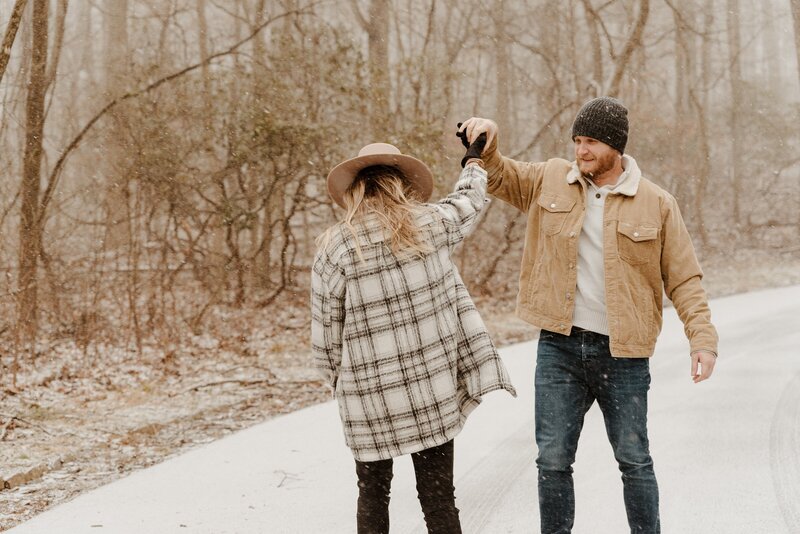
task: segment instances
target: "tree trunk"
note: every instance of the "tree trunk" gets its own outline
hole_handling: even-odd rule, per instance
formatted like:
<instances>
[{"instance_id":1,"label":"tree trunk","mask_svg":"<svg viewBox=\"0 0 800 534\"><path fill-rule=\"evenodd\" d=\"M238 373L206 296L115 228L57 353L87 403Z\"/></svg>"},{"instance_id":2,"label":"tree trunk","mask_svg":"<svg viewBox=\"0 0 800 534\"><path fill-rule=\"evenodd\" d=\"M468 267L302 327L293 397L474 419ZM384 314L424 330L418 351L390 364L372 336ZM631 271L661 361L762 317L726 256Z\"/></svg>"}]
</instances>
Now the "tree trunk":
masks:
<instances>
[{"instance_id":1,"label":"tree trunk","mask_svg":"<svg viewBox=\"0 0 800 534\"><path fill-rule=\"evenodd\" d=\"M738 227L740 223L740 211L739 207L742 140L740 130L739 115L741 111L743 86L740 57L741 49L739 0L727 0L728 59L729 57L731 97L729 113L731 144L731 160L730 173L733 195L732 205L733 225Z\"/></svg>"},{"instance_id":2,"label":"tree trunk","mask_svg":"<svg viewBox=\"0 0 800 534\"><path fill-rule=\"evenodd\" d=\"M129 223L129 194L127 181L124 170L125 149L121 144L126 126L124 107L118 107L111 112L112 125L105 139L104 171L106 176L105 206L106 220L106 248L111 251L119 250L124 246L130 234ZM103 4L105 40L104 47L104 58L105 90L110 99L118 98L123 92L128 71L128 39L127 22L128 0L106 0Z\"/></svg>"},{"instance_id":3,"label":"tree trunk","mask_svg":"<svg viewBox=\"0 0 800 534\"><path fill-rule=\"evenodd\" d=\"M496 107L495 112L495 119L508 147L516 139L510 125L510 117L509 85L511 81L510 56L510 45L506 25L506 9L505 0L498 0L492 9L494 26L495 72L497 84L495 98Z\"/></svg>"},{"instance_id":4,"label":"tree trunk","mask_svg":"<svg viewBox=\"0 0 800 534\"><path fill-rule=\"evenodd\" d=\"M94 45L92 39L82 39L80 43L77 47L77 64L75 67L83 75L70 77L70 95L80 95L85 96L94 92L94 74L96 70L94 66ZM91 35L92 31L92 7L88 2L84 3L82 1L79 5L79 11L77 17L77 31L82 35ZM81 111L75 110L73 113L76 118L83 116ZM70 101L75 102L74 98Z\"/></svg>"},{"instance_id":5,"label":"tree trunk","mask_svg":"<svg viewBox=\"0 0 800 534\"><path fill-rule=\"evenodd\" d=\"M375 139L385 139L389 134L389 97L390 93L388 44L389 34L389 20L388 13L390 7L389 0L372 0L370 5L368 34L369 52L370 80L372 95L371 121L373 125Z\"/></svg>"},{"instance_id":6,"label":"tree trunk","mask_svg":"<svg viewBox=\"0 0 800 534\"><path fill-rule=\"evenodd\" d=\"M32 42L26 113L25 151L24 156L21 195L19 264L19 294L17 303L18 311L18 333L20 341L29 345L34 344L38 330L37 272L42 230L39 199L41 186L41 162L43 150L44 112L48 42L48 0L33 0Z\"/></svg>"},{"instance_id":7,"label":"tree trunk","mask_svg":"<svg viewBox=\"0 0 800 534\"><path fill-rule=\"evenodd\" d=\"M621 88L622 80L628 64L633 53L642 43L642 39L649 14L649 0L640 0L640 4L638 16L635 25L622 51L618 56L615 63L613 75L607 92L609 96L618 96Z\"/></svg>"},{"instance_id":8,"label":"tree trunk","mask_svg":"<svg viewBox=\"0 0 800 534\"><path fill-rule=\"evenodd\" d=\"M773 2L771 0L763 3L764 28L762 44L762 64L766 69L765 77L769 82L769 86L774 92L779 88L782 76L781 61L781 53L779 39L775 27Z\"/></svg>"},{"instance_id":9,"label":"tree trunk","mask_svg":"<svg viewBox=\"0 0 800 534\"><path fill-rule=\"evenodd\" d=\"M790 0L793 19L794 29L795 45L797 60L797 67L798 81L800 81L800 0Z\"/></svg>"},{"instance_id":10,"label":"tree trunk","mask_svg":"<svg viewBox=\"0 0 800 534\"><path fill-rule=\"evenodd\" d=\"M251 175L244 177L253 191L247 194L248 200L248 209L252 210L255 217L248 232L250 237L248 260L253 286L262 289L268 289L270 282L270 257L268 250L272 245L272 235L269 222L272 206L270 197L266 198L266 209L262 210L258 208L259 199L255 197L255 193L260 188L257 182L261 180L260 176L253 181ZM267 55L265 37L262 33L253 39L253 53L255 58L254 71L254 85L253 90L258 102L269 100L270 71L267 67ZM266 5L265 0L257 0L255 7L255 15L252 29L261 26L266 19ZM283 22L288 25L292 22L290 17ZM262 248L262 238L265 242Z\"/></svg>"},{"instance_id":11,"label":"tree trunk","mask_svg":"<svg viewBox=\"0 0 800 534\"><path fill-rule=\"evenodd\" d=\"M710 164L711 160L711 151L709 141L707 111L703 106L692 90L690 94L691 101L697 113L699 130L698 134L700 158L699 158L699 167L697 171L697 181L692 199L692 207L694 213L692 219L696 225L696 229L704 249L708 244L708 233L705 226L705 220L703 207L707 186L711 172Z\"/></svg>"},{"instance_id":12,"label":"tree trunk","mask_svg":"<svg viewBox=\"0 0 800 534\"><path fill-rule=\"evenodd\" d=\"M693 196L694 204L694 210L698 233L703 249L707 248L709 244L709 236L705 223L704 201L711 174L711 166L712 156L709 138L709 96L711 84L712 47L711 37L714 23L713 2L706 2L703 8L703 31L700 44L700 55L701 63L699 72L702 82L700 86L701 95L697 96L695 92L689 91L698 116L700 143L700 167L698 173L698 183Z\"/></svg>"},{"instance_id":13,"label":"tree trunk","mask_svg":"<svg viewBox=\"0 0 800 534\"><path fill-rule=\"evenodd\" d=\"M702 92L701 101L703 109L709 110L710 100L712 80L711 72L712 64L712 44L710 40L711 33L714 29L715 20L714 13L714 2L709 1L704 3L703 12L703 26L704 32L701 43L701 57L702 63L701 67L702 79Z\"/></svg>"},{"instance_id":14,"label":"tree trunk","mask_svg":"<svg viewBox=\"0 0 800 534\"><path fill-rule=\"evenodd\" d=\"M593 70L593 79L591 84L595 89L594 97L600 96L598 89L602 87L604 74L603 69L603 59L602 55L603 51L600 38L600 18L597 12L593 8L590 0L582 0L585 13L586 22L591 43L593 58L592 64Z\"/></svg>"},{"instance_id":15,"label":"tree trunk","mask_svg":"<svg viewBox=\"0 0 800 534\"><path fill-rule=\"evenodd\" d=\"M226 276L224 259L226 246L224 222L221 214L216 214L210 223L209 238L209 247L211 252L205 260L206 264L213 274L208 278L214 282L214 300L225 285ZM212 147L214 143L214 121L212 87L212 80L208 64L204 63L201 68L201 74L203 85L203 92L202 97L206 113L204 113L203 122L205 130L203 136ZM207 0L196 0L196 7L198 22L198 34L199 62L205 62L210 54L208 44L209 39L206 12ZM213 151L209 151L208 155L209 159L213 159ZM217 190L213 189L215 195Z\"/></svg>"},{"instance_id":16,"label":"tree trunk","mask_svg":"<svg viewBox=\"0 0 800 534\"><path fill-rule=\"evenodd\" d=\"M198 20L198 44L199 48L200 62L204 62L209 57L208 44L208 26L206 16L206 0L196 0L196 8ZM210 134L211 130L211 119L212 115L210 110L213 110L211 94L211 82L208 65L204 63L201 68L201 73L203 84L203 100L207 111L204 115L206 134Z\"/></svg>"},{"instance_id":17,"label":"tree trunk","mask_svg":"<svg viewBox=\"0 0 800 534\"><path fill-rule=\"evenodd\" d=\"M390 0L370 0L370 5L367 17L363 17L356 0L351 0L351 5L362 28L368 35L368 58L370 81L370 92L371 96L369 114L373 138L376 141L386 140L390 134L389 99L390 92L389 81L389 62L388 49Z\"/></svg>"},{"instance_id":18,"label":"tree trunk","mask_svg":"<svg viewBox=\"0 0 800 534\"><path fill-rule=\"evenodd\" d=\"M685 2L681 0L673 0L671 4L673 11L673 22L675 30L674 49L674 108L675 112L672 128L673 132L680 132L685 130L686 126L692 122L688 115L689 98L688 93L691 80L691 59L688 53L688 42L689 37L686 25L682 17L686 10ZM695 169L678 164L675 169L677 175L671 188L685 217L689 220L694 220L692 210L693 204L688 204L692 184L688 178L694 176ZM675 141L675 146L680 153L690 154L696 149L694 135L678 135Z\"/></svg>"},{"instance_id":19,"label":"tree trunk","mask_svg":"<svg viewBox=\"0 0 800 534\"><path fill-rule=\"evenodd\" d=\"M257 97L262 97L269 79L265 77L267 73L262 65L266 65L266 55L265 38L264 31L254 37L252 43L253 47L254 61L253 67L254 71L254 88ZM266 14L265 12L266 4L265 0L257 0L255 7L255 11L251 29L253 31L262 25L266 19Z\"/></svg>"},{"instance_id":20,"label":"tree trunk","mask_svg":"<svg viewBox=\"0 0 800 534\"><path fill-rule=\"evenodd\" d=\"M674 56L675 62L674 66L675 70L675 106L676 116L679 121L683 118L688 106L688 99L687 95L689 83L688 84L689 75L688 70L689 62L687 46L687 33L679 10L682 6L680 0L675 0L674 4L676 8L673 12L673 20L675 27L675 52Z\"/></svg>"},{"instance_id":21,"label":"tree trunk","mask_svg":"<svg viewBox=\"0 0 800 534\"><path fill-rule=\"evenodd\" d=\"M55 33L52 48L50 52L50 56L48 70L46 76L46 81L45 92L49 89L50 85L55 82L64 39L68 4L68 0L58 0L57 6L55 26Z\"/></svg>"}]
</instances>

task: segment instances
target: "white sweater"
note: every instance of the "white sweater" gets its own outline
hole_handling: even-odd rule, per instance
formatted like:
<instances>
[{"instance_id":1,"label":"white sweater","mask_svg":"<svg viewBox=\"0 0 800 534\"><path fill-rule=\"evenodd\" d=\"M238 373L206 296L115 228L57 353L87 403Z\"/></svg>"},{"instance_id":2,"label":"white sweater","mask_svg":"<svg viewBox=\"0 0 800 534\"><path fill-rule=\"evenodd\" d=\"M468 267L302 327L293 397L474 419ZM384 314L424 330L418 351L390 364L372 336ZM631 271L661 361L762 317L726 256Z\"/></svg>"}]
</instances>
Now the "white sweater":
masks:
<instances>
[{"instance_id":1,"label":"white sweater","mask_svg":"<svg viewBox=\"0 0 800 534\"><path fill-rule=\"evenodd\" d=\"M580 178L586 186L586 212L578 242L577 283L573 321L574 326L609 336L605 294L605 285L603 253L603 220L605 199L610 194L624 194L632 197L638 188L638 183L641 175L635 160L629 156L623 155L623 172L614 185L608 185L598 188L589 180ZM568 176L568 181L573 182L579 178L579 172L575 166Z\"/></svg>"}]
</instances>

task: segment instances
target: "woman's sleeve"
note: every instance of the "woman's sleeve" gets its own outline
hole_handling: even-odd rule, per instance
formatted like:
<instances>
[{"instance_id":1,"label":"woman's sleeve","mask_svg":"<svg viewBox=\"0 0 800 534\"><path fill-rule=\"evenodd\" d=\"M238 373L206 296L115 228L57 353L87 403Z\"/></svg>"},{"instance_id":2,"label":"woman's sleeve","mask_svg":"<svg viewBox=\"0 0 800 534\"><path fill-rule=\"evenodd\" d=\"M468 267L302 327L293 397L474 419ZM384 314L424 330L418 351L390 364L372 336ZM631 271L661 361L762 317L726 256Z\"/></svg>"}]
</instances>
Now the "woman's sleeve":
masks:
<instances>
[{"instance_id":1,"label":"woman's sleeve","mask_svg":"<svg viewBox=\"0 0 800 534\"><path fill-rule=\"evenodd\" d=\"M344 274L339 266L332 263L324 252L317 254L311 272L311 340L313 360L315 366L330 387L335 390L342 358L342 338L345 315L345 283Z\"/></svg>"},{"instance_id":2,"label":"woman's sleeve","mask_svg":"<svg viewBox=\"0 0 800 534\"><path fill-rule=\"evenodd\" d=\"M462 171L458 181L455 186L454 191L445 198L434 204L435 209L442 219L448 238L448 246L452 248L464 239L472 229L486 201L487 175L486 171L478 165L467 165Z\"/></svg>"}]
</instances>

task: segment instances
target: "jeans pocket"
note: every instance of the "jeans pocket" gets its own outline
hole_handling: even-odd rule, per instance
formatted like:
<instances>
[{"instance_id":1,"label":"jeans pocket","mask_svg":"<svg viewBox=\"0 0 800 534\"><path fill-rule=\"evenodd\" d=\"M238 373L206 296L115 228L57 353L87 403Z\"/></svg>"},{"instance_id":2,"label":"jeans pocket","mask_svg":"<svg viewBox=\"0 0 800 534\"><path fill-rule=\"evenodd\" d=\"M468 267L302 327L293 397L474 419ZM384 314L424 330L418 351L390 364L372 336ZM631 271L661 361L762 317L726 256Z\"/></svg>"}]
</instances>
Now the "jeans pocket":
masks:
<instances>
[{"instance_id":1,"label":"jeans pocket","mask_svg":"<svg viewBox=\"0 0 800 534\"><path fill-rule=\"evenodd\" d=\"M649 387L651 379L649 369L649 358L611 358L614 362L614 374L618 385L630 388L642 388L646 391Z\"/></svg>"}]
</instances>

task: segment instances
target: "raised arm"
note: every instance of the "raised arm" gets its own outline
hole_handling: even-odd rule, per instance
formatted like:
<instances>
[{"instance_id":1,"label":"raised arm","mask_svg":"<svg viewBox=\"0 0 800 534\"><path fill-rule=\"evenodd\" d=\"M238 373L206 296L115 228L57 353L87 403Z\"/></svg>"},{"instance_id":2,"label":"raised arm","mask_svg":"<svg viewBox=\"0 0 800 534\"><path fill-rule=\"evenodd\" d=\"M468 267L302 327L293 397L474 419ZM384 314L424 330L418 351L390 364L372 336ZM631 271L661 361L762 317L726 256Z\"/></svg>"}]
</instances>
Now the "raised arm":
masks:
<instances>
[{"instance_id":1,"label":"raised arm","mask_svg":"<svg viewBox=\"0 0 800 534\"><path fill-rule=\"evenodd\" d=\"M473 117L461 124L459 131L465 133L470 142L482 133L487 133L487 145L483 152L482 157L487 173L487 179L488 193L508 203L526 213L530 206L535 200L536 192L540 190L540 186L544 173L545 163L530 163L517 161L503 156L498 149L498 128L496 123L489 119Z\"/></svg>"},{"instance_id":2,"label":"raised arm","mask_svg":"<svg viewBox=\"0 0 800 534\"><path fill-rule=\"evenodd\" d=\"M485 203L486 191L486 171L475 163L469 163L463 169L452 193L433 205L444 225L447 236L448 245L451 249L465 238L471 231Z\"/></svg>"}]
</instances>

